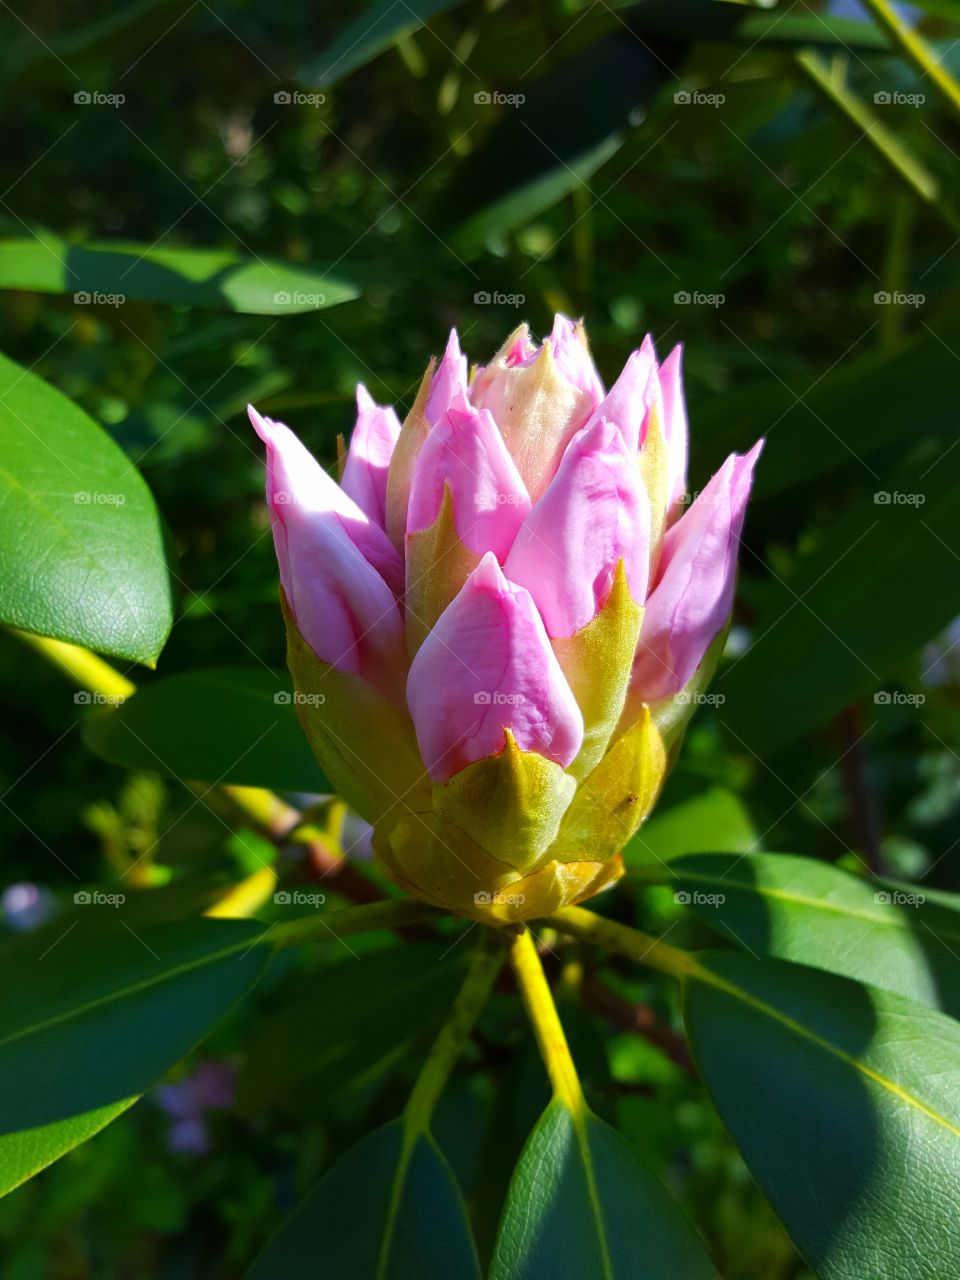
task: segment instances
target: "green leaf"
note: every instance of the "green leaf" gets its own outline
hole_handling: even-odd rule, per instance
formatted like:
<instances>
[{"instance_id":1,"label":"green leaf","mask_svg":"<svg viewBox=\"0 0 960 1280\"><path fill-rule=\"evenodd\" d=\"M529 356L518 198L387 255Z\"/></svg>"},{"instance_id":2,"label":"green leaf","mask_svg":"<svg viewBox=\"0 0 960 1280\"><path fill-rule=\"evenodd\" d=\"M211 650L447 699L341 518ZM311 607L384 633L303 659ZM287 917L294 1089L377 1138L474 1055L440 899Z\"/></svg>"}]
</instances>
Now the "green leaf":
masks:
<instances>
[{"instance_id":1,"label":"green leaf","mask_svg":"<svg viewBox=\"0 0 960 1280\"><path fill-rule=\"evenodd\" d=\"M4 548L4 570L0 578L0 622L149 665L155 664L173 622L170 589L160 519L151 495L138 471L111 438L77 406L41 379L0 354L0 543Z\"/></svg>"},{"instance_id":2,"label":"green leaf","mask_svg":"<svg viewBox=\"0 0 960 1280\"><path fill-rule=\"evenodd\" d=\"M922 886L894 888L867 881L816 859L773 853L745 856L718 853L680 857L672 862L666 872L696 914L726 938L749 950L864 980L960 1018L960 911L924 902Z\"/></svg>"},{"instance_id":3,"label":"green leaf","mask_svg":"<svg viewBox=\"0 0 960 1280\"><path fill-rule=\"evenodd\" d=\"M133 928L125 924L122 903L109 919L91 907L87 919L59 920L31 935L5 943L0 954L0 1154L0 1195L10 1190L98 1131L130 1105L167 1069L192 1049L259 977L270 952L257 944L264 926L236 921L197 920Z\"/></svg>"},{"instance_id":4,"label":"green leaf","mask_svg":"<svg viewBox=\"0 0 960 1280\"><path fill-rule=\"evenodd\" d=\"M84 738L93 752L124 768L151 770L184 780L313 792L330 791L330 784L318 766L299 723L287 675L258 669L224 668L187 672L149 683L115 709L98 710L84 725Z\"/></svg>"},{"instance_id":5,"label":"green leaf","mask_svg":"<svg viewBox=\"0 0 960 1280\"><path fill-rule=\"evenodd\" d=\"M316 58L300 71L297 82L309 86L330 87L392 46L400 39L418 30L435 16L455 7L461 0L392 0L378 0L353 21L344 27L334 41Z\"/></svg>"},{"instance_id":6,"label":"green leaf","mask_svg":"<svg viewBox=\"0 0 960 1280\"><path fill-rule=\"evenodd\" d=\"M736 27L733 38L750 46L824 46L832 49L838 46L850 52L889 50L892 44L885 32L869 22L805 12L795 14L786 9L777 12L749 13Z\"/></svg>"},{"instance_id":7,"label":"green leaf","mask_svg":"<svg viewBox=\"0 0 960 1280\"><path fill-rule=\"evenodd\" d=\"M134 243L104 242L75 245L45 233L33 239L0 239L0 288L73 294L76 305L122 306L124 300L140 300L265 315L293 314L333 306L358 297L358 287L343 277L327 275L322 267L251 257L220 249L168 248Z\"/></svg>"},{"instance_id":8,"label":"green leaf","mask_svg":"<svg viewBox=\"0 0 960 1280\"><path fill-rule=\"evenodd\" d=\"M622 146L631 113L650 102L670 72L667 67L627 31L617 27L525 90L526 100L518 109L508 109L477 151L463 166L458 180L444 196L444 209L460 210L454 242L464 253L480 252L487 236L517 228L582 184Z\"/></svg>"},{"instance_id":9,"label":"green leaf","mask_svg":"<svg viewBox=\"0 0 960 1280\"><path fill-rule=\"evenodd\" d=\"M462 1198L448 1164L429 1135L405 1135L403 1120L397 1120L366 1136L337 1163L278 1230L249 1271L246 1280L304 1280L321 1275L326 1280L479 1280L480 1272Z\"/></svg>"},{"instance_id":10,"label":"green leaf","mask_svg":"<svg viewBox=\"0 0 960 1280\"><path fill-rule=\"evenodd\" d=\"M923 328L893 351L867 348L875 334L815 381L813 373L803 373L794 388L765 372L761 381L731 394L707 397L694 410L698 440L703 443L693 461L701 478L715 470L731 450L742 451L763 434L769 437L755 480L755 500L802 489L808 495L812 483L844 468L870 482L870 475L861 462L874 466L877 454L892 448L914 448L920 439L929 440L931 450L954 440L953 409L960 394L960 368L950 348L955 345L955 334L937 320L936 327L944 340ZM924 386L924 396L916 395L917 386Z\"/></svg>"},{"instance_id":11,"label":"green leaf","mask_svg":"<svg viewBox=\"0 0 960 1280\"><path fill-rule=\"evenodd\" d=\"M818 529L815 547L800 559L788 582L776 576L756 593L757 616L752 628L754 642L742 657L720 672L713 687L726 696L719 718L749 751L759 755L789 743L876 688L895 667L953 620L960 595L960 512L955 461L944 456L940 463L896 472L875 487L888 501L859 500L839 519ZM871 720L887 714L884 705L870 706Z\"/></svg>"},{"instance_id":12,"label":"green leaf","mask_svg":"<svg viewBox=\"0 0 960 1280\"><path fill-rule=\"evenodd\" d=\"M381 947L356 957L334 942L330 950L334 961L304 975L285 992L283 1000L249 1047L238 1084L241 1106L254 1112L276 1107L297 1114L305 1097L312 1097L322 1114L329 1114L346 1094L356 1092L383 1074L440 1022L463 977L465 955L458 949L450 950L449 943L406 943Z\"/></svg>"},{"instance_id":13,"label":"green leaf","mask_svg":"<svg viewBox=\"0 0 960 1280\"><path fill-rule=\"evenodd\" d=\"M758 834L739 796L721 787L714 786L662 811L658 808L651 819L644 824L622 851L628 870L672 859L682 854L712 850L737 853L745 852L754 846Z\"/></svg>"},{"instance_id":14,"label":"green leaf","mask_svg":"<svg viewBox=\"0 0 960 1280\"><path fill-rule=\"evenodd\" d=\"M509 1188L488 1280L663 1280L716 1280L716 1273L696 1235L659 1182L640 1165L621 1136L588 1111L579 1122L562 1100L556 1099L545 1110L525 1146Z\"/></svg>"},{"instance_id":15,"label":"green leaf","mask_svg":"<svg viewBox=\"0 0 960 1280\"><path fill-rule=\"evenodd\" d=\"M711 979L690 978L686 995L686 1021L700 1069L725 1123L756 1178L819 1280L858 1280L881 1275L892 1280L931 1280L960 1273L960 1234L957 1230L956 1189L960 1182L960 1023L899 996L810 968L732 953L698 957Z\"/></svg>"}]
</instances>

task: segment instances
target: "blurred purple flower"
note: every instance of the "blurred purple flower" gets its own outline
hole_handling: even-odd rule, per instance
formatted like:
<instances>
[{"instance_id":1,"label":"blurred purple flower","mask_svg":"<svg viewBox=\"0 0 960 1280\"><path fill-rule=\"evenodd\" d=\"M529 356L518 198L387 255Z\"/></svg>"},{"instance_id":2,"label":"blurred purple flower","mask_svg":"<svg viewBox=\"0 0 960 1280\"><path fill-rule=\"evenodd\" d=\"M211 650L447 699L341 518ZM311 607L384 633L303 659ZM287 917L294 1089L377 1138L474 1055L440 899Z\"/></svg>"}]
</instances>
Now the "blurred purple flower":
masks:
<instances>
[{"instance_id":1,"label":"blurred purple flower","mask_svg":"<svg viewBox=\"0 0 960 1280\"><path fill-rule=\"evenodd\" d=\"M167 1136L168 1147L173 1152L197 1155L205 1154L209 1149L209 1135L205 1121L206 1111L231 1107L234 1099L234 1069L229 1062L208 1060L199 1063L193 1074L174 1083L157 1086L153 1092L156 1103L172 1120Z\"/></svg>"},{"instance_id":2,"label":"blurred purple flower","mask_svg":"<svg viewBox=\"0 0 960 1280\"><path fill-rule=\"evenodd\" d=\"M56 905L54 895L46 887L27 882L9 885L0 896L4 923L15 932L29 932L39 927L52 917Z\"/></svg>"}]
</instances>

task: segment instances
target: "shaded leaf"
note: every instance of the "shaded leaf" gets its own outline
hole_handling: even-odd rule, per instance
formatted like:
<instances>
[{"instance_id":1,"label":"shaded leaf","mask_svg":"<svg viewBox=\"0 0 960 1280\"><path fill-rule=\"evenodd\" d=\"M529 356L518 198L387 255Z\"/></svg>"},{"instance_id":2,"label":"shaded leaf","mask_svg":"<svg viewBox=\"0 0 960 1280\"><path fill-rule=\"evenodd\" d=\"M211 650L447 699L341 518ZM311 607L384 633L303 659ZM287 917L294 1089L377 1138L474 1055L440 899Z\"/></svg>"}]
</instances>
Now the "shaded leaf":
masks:
<instances>
[{"instance_id":1,"label":"shaded leaf","mask_svg":"<svg viewBox=\"0 0 960 1280\"><path fill-rule=\"evenodd\" d=\"M680 857L672 862L667 872L694 912L726 938L751 951L820 968L865 981L960 1017L960 911L923 901L922 886L887 887L811 858L774 853L742 856L719 853Z\"/></svg>"},{"instance_id":2,"label":"shaded leaf","mask_svg":"<svg viewBox=\"0 0 960 1280\"><path fill-rule=\"evenodd\" d=\"M895 1280L929 1280L960 1272L960 1235L957 1231L957 1187L960 1183L960 1024L901 996L786 962L728 953L698 957L719 985L691 978L686 995L686 1020L700 1069L724 1121L757 1180L820 1280L857 1280L880 1275Z\"/></svg>"},{"instance_id":3,"label":"shaded leaf","mask_svg":"<svg viewBox=\"0 0 960 1280\"><path fill-rule=\"evenodd\" d=\"M108 920L104 911L91 911L87 919L59 920L36 933L4 943L0 955L4 979L0 992L0 1194L9 1191L103 1127L132 1104L145 1089L196 1045L258 978L270 953L257 944L264 927L243 922L199 920L132 928L124 924L122 903Z\"/></svg>"},{"instance_id":4,"label":"shaded leaf","mask_svg":"<svg viewBox=\"0 0 960 1280\"><path fill-rule=\"evenodd\" d=\"M401 38L418 30L433 17L460 4L460 0L404 0L378 0L343 28L335 39L323 52L300 71L298 79L303 85L330 87L392 46Z\"/></svg>"},{"instance_id":5,"label":"shaded leaf","mask_svg":"<svg viewBox=\"0 0 960 1280\"><path fill-rule=\"evenodd\" d=\"M151 682L114 709L98 710L84 725L84 739L95 753L121 767L154 771L183 780L312 792L330 791L330 785L317 764L298 721L287 674L257 669L225 668L188 672Z\"/></svg>"},{"instance_id":6,"label":"shaded leaf","mask_svg":"<svg viewBox=\"0 0 960 1280\"><path fill-rule=\"evenodd\" d=\"M448 1164L429 1135L405 1135L403 1122L399 1119L366 1136L340 1159L279 1229L247 1274L247 1280L297 1280L322 1274L326 1280L450 1280L479 1280L480 1272L463 1202Z\"/></svg>"},{"instance_id":7,"label":"shaded leaf","mask_svg":"<svg viewBox=\"0 0 960 1280\"><path fill-rule=\"evenodd\" d=\"M728 790L715 786L661 811L658 807L649 821L644 824L622 851L628 869L671 859L685 853L706 851L745 852L753 847L758 834L740 797Z\"/></svg>"},{"instance_id":8,"label":"shaded leaf","mask_svg":"<svg viewBox=\"0 0 960 1280\"><path fill-rule=\"evenodd\" d=\"M716 1280L717 1275L696 1235L660 1183L640 1165L621 1136L588 1111L579 1123L565 1104L557 1098L545 1110L528 1141L512 1178L488 1280L585 1280L679 1280Z\"/></svg>"},{"instance_id":9,"label":"shaded leaf","mask_svg":"<svg viewBox=\"0 0 960 1280\"><path fill-rule=\"evenodd\" d=\"M343 277L326 275L322 267L252 257L221 249L168 248L149 244L106 242L74 245L46 233L33 239L0 239L0 288L73 294L76 304L123 305L115 300L140 300L256 314L293 314L333 306L358 297L358 288Z\"/></svg>"}]
</instances>

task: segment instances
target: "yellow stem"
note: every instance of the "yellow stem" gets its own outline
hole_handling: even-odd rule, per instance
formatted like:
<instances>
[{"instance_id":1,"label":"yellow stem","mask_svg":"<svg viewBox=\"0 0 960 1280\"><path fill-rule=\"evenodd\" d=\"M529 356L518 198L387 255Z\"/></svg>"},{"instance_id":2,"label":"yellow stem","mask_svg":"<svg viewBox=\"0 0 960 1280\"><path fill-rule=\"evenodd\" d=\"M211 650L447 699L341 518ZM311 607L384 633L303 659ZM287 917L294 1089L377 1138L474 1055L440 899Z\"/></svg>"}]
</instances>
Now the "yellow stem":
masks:
<instances>
[{"instance_id":1,"label":"yellow stem","mask_svg":"<svg viewBox=\"0 0 960 1280\"><path fill-rule=\"evenodd\" d=\"M960 86L923 38L904 22L894 8L885 0L863 0L866 5L881 26L890 34L909 60L921 74L921 78L929 77L956 114L960 117Z\"/></svg>"},{"instance_id":2,"label":"yellow stem","mask_svg":"<svg viewBox=\"0 0 960 1280\"><path fill-rule=\"evenodd\" d=\"M690 953L662 942L642 932L604 918L588 910L578 907L564 907L552 914L544 920L559 931L618 953L668 975L679 978L696 977L705 981L715 981L714 977Z\"/></svg>"},{"instance_id":3,"label":"yellow stem","mask_svg":"<svg viewBox=\"0 0 960 1280\"><path fill-rule=\"evenodd\" d=\"M511 962L525 1007L535 1035L555 1096L564 1103L575 1117L582 1116L586 1108L583 1092L562 1026L530 931L524 927L511 941Z\"/></svg>"}]
</instances>

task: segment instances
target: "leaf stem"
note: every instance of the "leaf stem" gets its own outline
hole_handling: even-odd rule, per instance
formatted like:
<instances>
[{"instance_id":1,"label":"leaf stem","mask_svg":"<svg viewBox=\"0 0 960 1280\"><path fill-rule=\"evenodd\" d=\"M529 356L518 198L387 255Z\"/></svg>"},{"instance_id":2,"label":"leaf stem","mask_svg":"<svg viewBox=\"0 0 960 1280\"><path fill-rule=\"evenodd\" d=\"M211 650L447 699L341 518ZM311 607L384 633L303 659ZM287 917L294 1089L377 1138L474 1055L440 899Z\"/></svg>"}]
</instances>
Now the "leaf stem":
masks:
<instances>
[{"instance_id":1,"label":"leaf stem","mask_svg":"<svg viewBox=\"0 0 960 1280\"><path fill-rule=\"evenodd\" d=\"M544 922L564 933L623 955L632 960L643 963L658 971L680 979L695 977L707 981L713 981L713 976L689 953L658 940L640 931L607 919L581 907L564 907L547 917Z\"/></svg>"},{"instance_id":2,"label":"leaf stem","mask_svg":"<svg viewBox=\"0 0 960 1280\"><path fill-rule=\"evenodd\" d=\"M397 898L336 910L326 915L320 912L313 916L300 918L274 926L269 932L269 941L275 946L282 949L312 942L383 930L389 930L437 917L438 909L409 898Z\"/></svg>"},{"instance_id":3,"label":"leaf stem","mask_svg":"<svg viewBox=\"0 0 960 1280\"><path fill-rule=\"evenodd\" d=\"M875 112L850 89L839 63L829 64L813 50L805 49L795 55L796 64L845 117L859 130L893 171L929 206L939 213L954 231L960 231L960 218L944 196L940 179L916 158L892 131L882 124Z\"/></svg>"},{"instance_id":4,"label":"leaf stem","mask_svg":"<svg viewBox=\"0 0 960 1280\"><path fill-rule=\"evenodd\" d=\"M540 1052L556 1097L564 1102L575 1117L581 1116L586 1108L583 1091L542 965L529 929L525 928L512 939L510 956L513 969L528 1017L534 1030Z\"/></svg>"},{"instance_id":5,"label":"leaf stem","mask_svg":"<svg viewBox=\"0 0 960 1280\"><path fill-rule=\"evenodd\" d=\"M923 38L915 32L904 22L888 0L864 0L865 4L881 27L889 33L908 59L921 74L921 78L929 77L958 117L960 117L960 86Z\"/></svg>"},{"instance_id":6,"label":"leaf stem","mask_svg":"<svg viewBox=\"0 0 960 1280\"><path fill-rule=\"evenodd\" d=\"M100 657L88 650L63 641L25 631L15 630L17 637L39 652L69 676L80 688L109 698L124 699L136 692L135 684Z\"/></svg>"},{"instance_id":7,"label":"leaf stem","mask_svg":"<svg viewBox=\"0 0 960 1280\"><path fill-rule=\"evenodd\" d=\"M465 980L425 1061L404 1110L404 1121L410 1135L428 1132L433 1111L476 1022L491 993L493 985L505 959L504 939L499 930L484 927L481 940L474 952Z\"/></svg>"}]
</instances>

